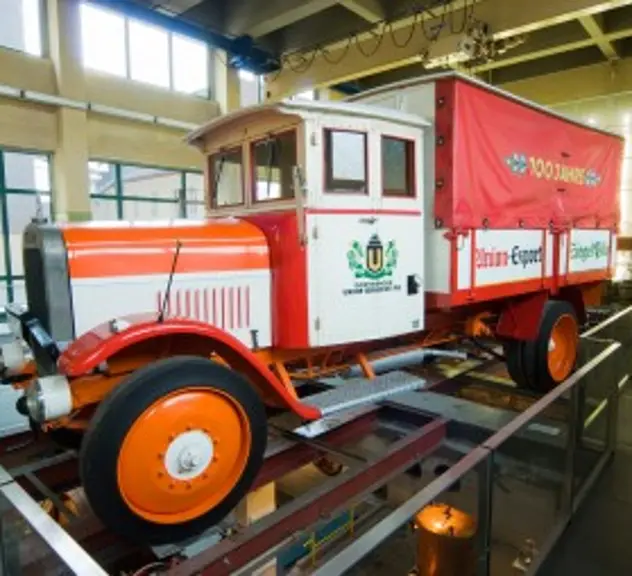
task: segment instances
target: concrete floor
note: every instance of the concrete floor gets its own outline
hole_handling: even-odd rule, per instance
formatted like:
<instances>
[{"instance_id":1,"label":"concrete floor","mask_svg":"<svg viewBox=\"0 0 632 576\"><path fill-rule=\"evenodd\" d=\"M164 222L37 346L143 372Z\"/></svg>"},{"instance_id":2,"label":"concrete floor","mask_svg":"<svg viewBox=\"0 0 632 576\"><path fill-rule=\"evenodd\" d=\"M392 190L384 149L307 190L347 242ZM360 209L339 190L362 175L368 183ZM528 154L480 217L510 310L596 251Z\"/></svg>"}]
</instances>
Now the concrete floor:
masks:
<instances>
[{"instance_id":1,"label":"concrete floor","mask_svg":"<svg viewBox=\"0 0 632 576\"><path fill-rule=\"evenodd\" d=\"M575 576L629 576L632 572L632 385L628 384L620 397L619 406L617 449L614 459L606 469L560 540L547 561L540 571L539 576L555 576L569 574Z\"/></svg>"},{"instance_id":2,"label":"concrete floor","mask_svg":"<svg viewBox=\"0 0 632 576\"><path fill-rule=\"evenodd\" d=\"M542 576L572 575L577 576L629 576L632 572L632 447L620 447L613 461L600 479L539 573Z\"/></svg>"}]
</instances>

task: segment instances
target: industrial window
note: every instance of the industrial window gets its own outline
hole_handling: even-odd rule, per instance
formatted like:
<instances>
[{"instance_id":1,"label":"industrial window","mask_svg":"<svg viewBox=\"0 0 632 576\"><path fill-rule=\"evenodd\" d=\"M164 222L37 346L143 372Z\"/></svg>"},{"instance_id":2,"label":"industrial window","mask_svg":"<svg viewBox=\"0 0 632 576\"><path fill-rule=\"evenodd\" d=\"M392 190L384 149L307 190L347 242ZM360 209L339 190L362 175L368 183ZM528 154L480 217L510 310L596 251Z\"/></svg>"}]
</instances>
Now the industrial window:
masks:
<instances>
[{"instance_id":1,"label":"industrial window","mask_svg":"<svg viewBox=\"0 0 632 576\"><path fill-rule=\"evenodd\" d=\"M0 228L2 232L0 239L0 315L4 313L4 307L7 302L25 302L22 249L22 235L25 227L34 217L52 219L49 159L48 155L8 151L0 151Z\"/></svg>"},{"instance_id":2,"label":"industrial window","mask_svg":"<svg viewBox=\"0 0 632 576\"><path fill-rule=\"evenodd\" d=\"M326 191L334 193L368 193L367 178L367 134L362 132L339 130L325 130L325 159Z\"/></svg>"},{"instance_id":3,"label":"industrial window","mask_svg":"<svg viewBox=\"0 0 632 576\"><path fill-rule=\"evenodd\" d=\"M185 173L185 183L186 217L190 219L202 219L206 216L205 203L204 180L202 174L194 173Z\"/></svg>"},{"instance_id":4,"label":"industrial window","mask_svg":"<svg viewBox=\"0 0 632 576\"><path fill-rule=\"evenodd\" d=\"M129 20L129 43L130 77L135 80L166 88L170 86L170 77L169 34L163 29L134 20Z\"/></svg>"},{"instance_id":5,"label":"industrial window","mask_svg":"<svg viewBox=\"0 0 632 576\"><path fill-rule=\"evenodd\" d=\"M90 188L90 192L91 196L99 196L104 195L109 197L117 195L116 182L116 165L105 162L91 161L88 164L88 168Z\"/></svg>"},{"instance_id":6,"label":"industrial window","mask_svg":"<svg viewBox=\"0 0 632 576\"><path fill-rule=\"evenodd\" d=\"M414 141L392 137L382 136L382 160L383 192L384 196L415 197Z\"/></svg>"},{"instance_id":7,"label":"industrial window","mask_svg":"<svg viewBox=\"0 0 632 576\"><path fill-rule=\"evenodd\" d=\"M273 135L252 144L253 190L253 200L257 202L290 199L294 198L293 170L297 162L297 152L296 131Z\"/></svg>"},{"instance_id":8,"label":"industrial window","mask_svg":"<svg viewBox=\"0 0 632 576\"><path fill-rule=\"evenodd\" d=\"M153 25L129 18L119 12L82 2L80 9L82 49L84 65L88 68L188 94L209 98L209 52L207 44ZM4 2L14 0L0 0L0 4ZM3 26L0 22L0 35Z\"/></svg>"},{"instance_id":9,"label":"industrial window","mask_svg":"<svg viewBox=\"0 0 632 576\"><path fill-rule=\"evenodd\" d=\"M173 85L174 90L185 93L208 97L208 51L207 46L203 43L180 35L172 34L172 63L173 69L172 73Z\"/></svg>"},{"instance_id":10,"label":"industrial window","mask_svg":"<svg viewBox=\"0 0 632 576\"><path fill-rule=\"evenodd\" d=\"M93 220L146 220L185 218L199 218L205 215L203 201L204 194L202 173L190 172L147 166L125 165L92 160L88 163L92 216Z\"/></svg>"},{"instance_id":11,"label":"industrial window","mask_svg":"<svg viewBox=\"0 0 632 576\"><path fill-rule=\"evenodd\" d=\"M213 155L209 159L209 183L213 208L227 206L236 206L244 203L243 162L243 152L241 147L230 150L222 151Z\"/></svg>"},{"instance_id":12,"label":"industrial window","mask_svg":"<svg viewBox=\"0 0 632 576\"><path fill-rule=\"evenodd\" d=\"M42 56L41 4L41 0L0 0L0 46L28 53L37 56Z\"/></svg>"},{"instance_id":13,"label":"industrial window","mask_svg":"<svg viewBox=\"0 0 632 576\"><path fill-rule=\"evenodd\" d=\"M83 60L85 67L99 71L123 77L127 74L126 39L126 25L124 16L112 11L88 4L81 4L80 13Z\"/></svg>"},{"instance_id":14,"label":"industrial window","mask_svg":"<svg viewBox=\"0 0 632 576\"><path fill-rule=\"evenodd\" d=\"M240 106L245 107L257 105L263 101L263 77L246 70L239 70L238 74L240 93Z\"/></svg>"}]
</instances>

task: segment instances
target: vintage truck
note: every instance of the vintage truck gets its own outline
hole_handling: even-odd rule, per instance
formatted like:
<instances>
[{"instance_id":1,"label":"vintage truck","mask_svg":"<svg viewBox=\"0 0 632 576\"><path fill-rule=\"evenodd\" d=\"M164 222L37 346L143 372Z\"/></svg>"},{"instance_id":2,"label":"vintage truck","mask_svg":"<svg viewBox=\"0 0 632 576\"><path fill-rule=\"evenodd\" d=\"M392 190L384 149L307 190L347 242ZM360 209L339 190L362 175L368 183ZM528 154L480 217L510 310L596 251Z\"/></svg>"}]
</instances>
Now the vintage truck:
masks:
<instances>
[{"instance_id":1,"label":"vintage truck","mask_svg":"<svg viewBox=\"0 0 632 576\"><path fill-rule=\"evenodd\" d=\"M127 537L149 543L175 542L193 536L225 517L249 489L263 462L269 411L290 410L302 421L314 421L349 403L297 395L295 382L341 374L358 365L367 381L350 393L356 405L405 388L395 380L374 390L374 360L429 346L458 346L461 337L496 339L504 346L509 372L518 385L545 392L566 378L575 366L579 328L612 270L619 208L619 174L623 144L618 136L579 124L471 79L448 74L379 89L349 103L289 100L239 110L218 118L190 134L189 142L204 154L208 212L206 221L51 224L34 222L23 232L27 306L7 308L17 339L3 346L4 380L25 390L17 405L37 429L80 445L80 475L89 503L106 526Z\"/></svg>"}]
</instances>

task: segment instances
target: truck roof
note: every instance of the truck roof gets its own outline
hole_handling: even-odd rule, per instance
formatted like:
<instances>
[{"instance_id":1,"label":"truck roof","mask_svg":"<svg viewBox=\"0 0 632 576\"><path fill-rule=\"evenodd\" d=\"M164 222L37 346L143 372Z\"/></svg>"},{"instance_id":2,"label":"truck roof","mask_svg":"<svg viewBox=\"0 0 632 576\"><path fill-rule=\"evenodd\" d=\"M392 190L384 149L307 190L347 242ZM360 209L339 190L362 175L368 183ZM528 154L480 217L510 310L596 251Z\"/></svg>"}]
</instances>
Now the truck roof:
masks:
<instances>
[{"instance_id":1,"label":"truck roof","mask_svg":"<svg viewBox=\"0 0 632 576\"><path fill-rule=\"evenodd\" d=\"M188 134L186 139L189 144L195 144L211 132L221 127L236 121L246 119L250 116L255 117L266 111L283 115L292 115L302 117L306 117L313 113L325 113L385 121L394 123L420 127L430 126L431 123L419 115L386 109L371 105L338 101L323 101L299 99L284 99L277 102L245 107L213 119Z\"/></svg>"},{"instance_id":2,"label":"truck roof","mask_svg":"<svg viewBox=\"0 0 632 576\"><path fill-rule=\"evenodd\" d=\"M480 80L455 71L447 71L404 80L395 82L367 90L347 98L344 102L354 102L366 97L379 94L383 92L390 92L413 86L448 78L457 79L474 85L519 103L523 105L590 130L623 139L624 137L616 132L599 128L580 121L542 105L536 103L495 86L491 85Z\"/></svg>"}]
</instances>

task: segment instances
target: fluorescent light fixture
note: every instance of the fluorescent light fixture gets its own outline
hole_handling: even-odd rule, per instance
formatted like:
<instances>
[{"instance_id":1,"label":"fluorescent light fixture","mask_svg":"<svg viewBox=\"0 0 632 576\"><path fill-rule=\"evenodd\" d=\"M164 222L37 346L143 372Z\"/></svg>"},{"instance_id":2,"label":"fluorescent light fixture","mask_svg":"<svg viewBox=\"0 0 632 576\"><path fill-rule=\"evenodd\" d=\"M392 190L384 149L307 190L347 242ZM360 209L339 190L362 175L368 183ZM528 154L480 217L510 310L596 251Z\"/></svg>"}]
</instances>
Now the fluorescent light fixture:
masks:
<instances>
[{"instance_id":1,"label":"fluorescent light fixture","mask_svg":"<svg viewBox=\"0 0 632 576\"><path fill-rule=\"evenodd\" d=\"M155 123L155 117L150 114L137 112L108 106L94 103L90 103L89 109L96 113L100 113L126 119L146 122Z\"/></svg>"},{"instance_id":2,"label":"fluorescent light fixture","mask_svg":"<svg viewBox=\"0 0 632 576\"><path fill-rule=\"evenodd\" d=\"M21 95L21 91L20 89L5 85L0 85L0 96L16 97L20 97Z\"/></svg>"},{"instance_id":3,"label":"fluorescent light fixture","mask_svg":"<svg viewBox=\"0 0 632 576\"><path fill-rule=\"evenodd\" d=\"M195 124L162 117L158 117L155 119L157 124L162 126L179 129L187 130L193 130L199 126Z\"/></svg>"}]
</instances>

